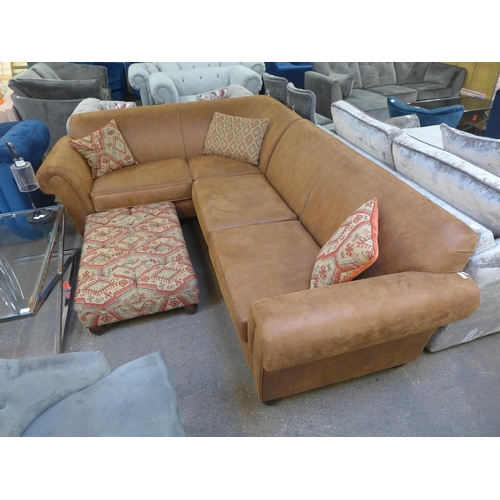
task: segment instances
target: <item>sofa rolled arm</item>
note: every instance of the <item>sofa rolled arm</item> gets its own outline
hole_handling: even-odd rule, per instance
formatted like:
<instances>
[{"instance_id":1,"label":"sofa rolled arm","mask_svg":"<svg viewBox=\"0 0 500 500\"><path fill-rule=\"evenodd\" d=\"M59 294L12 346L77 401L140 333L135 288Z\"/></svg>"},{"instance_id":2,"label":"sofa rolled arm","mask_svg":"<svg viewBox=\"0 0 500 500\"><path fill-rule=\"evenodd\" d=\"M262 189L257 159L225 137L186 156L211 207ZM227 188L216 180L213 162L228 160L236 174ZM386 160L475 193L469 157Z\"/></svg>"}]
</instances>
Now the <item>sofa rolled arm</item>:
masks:
<instances>
[{"instance_id":1,"label":"sofa rolled arm","mask_svg":"<svg viewBox=\"0 0 500 500\"><path fill-rule=\"evenodd\" d=\"M242 62L241 64L246 67L254 71L260 75L262 77L265 71L266 71L266 67L264 62Z\"/></svg>"},{"instance_id":2,"label":"sofa rolled arm","mask_svg":"<svg viewBox=\"0 0 500 500\"><path fill-rule=\"evenodd\" d=\"M57 195L68 211L73 221L78 234L83 234L86 216L96 212L90 194L94 182L92 176L91 171L85 159L69 143L70 136L63 136L54 146L38 170L36 176L43 193Z\"/></svg>"},{"instance_id":3,"label":"sofa rolled arm","mask_svg":"<svg viewBox=\"0 0 500 500\"><path fill-rule=\"evenodd\" d=\"M454 74L449 85L451 88L451 97L458 97L463 86L465 80L466 74L466 68L458 66L455 70Z\"/></svg>"},{"instance_id":4,"label":"sofa rolled arm","mask_svg":"<svg viewBox=\"0 0 500 500\"><path fill-rule=\"evenodd\" d=\"M315 71L307 71L304 75L304 88L313 92L316 96L316 112L321 115L332 119L331 110L331 105L332 103L343 99L341 87L338 81Z\"/></svg>"},{"instance_id":5,"label":"sofa rolled arm","mask_svg":"<svg viewBox=\"0 0 500 500\"><path fill-rule=\"evenodd\" d=\"M171 78L166 73L161 72L150 75L148 84L151 97L152 97L152 104L160 104L179 103L179 96L177 88Z\"/></svg>"},{"instance_id":6,"label":"sofa rolled arm","mask_svg":"<svg viewBox=\"0 0 500 500\"><path fill-rule=\"evenodd\" d=\"M481 293L473 279L462 273L441 274L418 272L403 272L293 293L261 300L253 304L249 312L248 327L248 342L253 354L254 374L265 371L277 371L306 363L325 359L359 349L391 341L426 331L433 331L439 327L472 315L479 305Z\"/></svg>"},{"instance_id":7,"label":"sofa rolled arm","mask_svg":"<svg viewBox=\"0 0 500 500\"><path fill-rule=\"evenodd\" d=\"M233 67L230 72L229 77L229 83L233 85L238 85L242 86L251 92L255 95L259 94L260 90L261 90L263 81L260 75L251 69L244 66L239 65Z\"/></svg>"},{"instance_id":8,"label":"sofa rolled arm","mask_svg":"<svg viewBox=\"0 0 500 500\"><path fill-rule=\"evenodd\" d=\"M132 89L139 91L142 105L150 105L154 104L149 88L149 76L152 74L160 71L157 65L150 63L132 63L128 70L128 77L129 83Z\"/></svg>"}]
</instances>

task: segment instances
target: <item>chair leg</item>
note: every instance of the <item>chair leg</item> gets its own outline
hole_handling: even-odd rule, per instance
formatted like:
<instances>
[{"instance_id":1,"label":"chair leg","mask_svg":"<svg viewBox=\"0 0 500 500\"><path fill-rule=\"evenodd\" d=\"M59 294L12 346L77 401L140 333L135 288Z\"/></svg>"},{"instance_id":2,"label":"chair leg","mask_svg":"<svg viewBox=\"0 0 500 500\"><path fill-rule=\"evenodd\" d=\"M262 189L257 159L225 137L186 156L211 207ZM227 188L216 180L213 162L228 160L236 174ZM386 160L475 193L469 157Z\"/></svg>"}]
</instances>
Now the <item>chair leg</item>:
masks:
<instances>
[{"instance_id":1,"label":"chair leg","mask_svg":"<svg viewBox=\"0 0 500 500\"><path fill-rule=\"evenodd\" d=\"M94 335L99 335L99 336L105 333L106 331L106 326L104 325L100 325L102 326L90 327L89 329L90 333L91 333Z\"/></svg>"},{"instance_id":2,"label":"chair leg","mask_svg":"<svg viewBox=\"0 0 500 500\"><path fill-rule=\"evenodd\" d=\"M276 399L265 401L263 401L263 404L267 406L273 406L277 404L277 403L281 401L281 398L276 398Z\"/></svg>"},{"instance_id":3,"label":"chair leg","mask_svg":"<svg viewBox=\"0 0 500 500\"><path fill-rule=\"evenodd\" d=\"M192 315L192 314L196 313L197 309L197 304L193 304L191 305L185 306L184 309L185 312Z\"/></svg>"}]
</instances>

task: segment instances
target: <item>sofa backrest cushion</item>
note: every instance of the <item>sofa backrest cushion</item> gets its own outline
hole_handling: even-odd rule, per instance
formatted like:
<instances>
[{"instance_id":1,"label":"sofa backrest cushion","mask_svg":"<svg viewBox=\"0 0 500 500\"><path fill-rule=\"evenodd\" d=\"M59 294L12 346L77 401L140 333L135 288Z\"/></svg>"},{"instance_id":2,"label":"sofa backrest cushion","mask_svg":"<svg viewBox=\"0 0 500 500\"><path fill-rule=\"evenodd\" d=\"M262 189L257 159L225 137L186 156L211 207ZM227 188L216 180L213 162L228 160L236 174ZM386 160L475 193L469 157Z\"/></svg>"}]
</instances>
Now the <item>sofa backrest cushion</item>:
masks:
<instances>
[{"instance_id":1,"label":"sofa backrest cushion","mask_svg":"<svg viewBox=\"0 0 500 500\"><path fill-rule=\"evenodd\" d=\"M175 158L186 158L179 112L176 105L167 106L143 106L122 109L98 111L87 113L73 114L70 119L71 137L76 138L85 137L98 130L114 119L136 160L140 163Z\"/></svg>"},{"instance_id":2,"label":"sofa backrest cushion","mask_svg":"<svg viewBox=\"0 0 500 500\"><path fill-rule=\"evenodd\" d=\"M358 62L313 62L312 64L314 71L318 72L327 76L331 73L335 73L347 75L354 74L354 78L353 89L362 89L362 83L360 71Z\"/></svg>"},{"instance_id":3,"label":"sofa backrest cushion","mask_svg":"<svg viewBox=\"0 0 500 500\"><path fill-rule=\"evenodd\" d=\"M48 65L47 64L42 62L39 62L35 64L29 68L36 73L42 78L53 79L60 79L56 72Z\"/></svg>"},{"instance_id":4,"label":"sofa backrest cushion","mask_svg":"<svg viewBox=\"0 0 500 500\"><path fill-rule=\"evenodd\" d=\"M478 239L476 233L460 220L436 205L403 181L356 151L347 146L344 151L332 158L328 166L322 172L310 193L300 218L301 222L321 248L346 218L367 200L377 197L379 213L379 228L378 237L379 255L377 260L361 274L363 278L407 271L416 271L445 273L462 271ZM329 142L340 141L332 136L327 136L324 141L326 148ZM317 155L311 155L310 168L314 168Z\"/></svg>"},{"instance_id":5,"label":"sofa backrest cushion","mask_svg":"<svg viewBox=\"0 0 500 500\"><path fill-rule=\"evenodd\" d=\"M312 189L324 169L328 167L338 154L350 148L340 141L325 141L325 132L308 120L300 119L288 128L277 145L266 172L266 178L295 214L300 217ZM314 161L310 160L314 157Z\"/></svg>"},{"instance_id":6,"label":"sofa backrest cushion","mask_svg":"<svg viewBox=\"0 0 500 500\"><path fill-rule=\"evenodd\" d=\"M331 112L336 134L355 146L387 165L393 167L394 163L392 151L392 143L395 137L403 133L401 129L392 125L386 124L368 115L345 101L337 101L331 105Z\"/></svg>"},{"instance_id":7,"label":"sofa backrest cushion","mask_svg":"<svg viewBox=\"0 0 500 500\"><path fill-rule=\"evenodd\" d=\"M396 62L394 63L397 79L397 84L400 85L415 83L422 83L428 67L430 63L428 62Z\"/></svg>"},{"instance_id":8,"label":"sofa backrest cushion","mask_svg":"<svg viewBox=\"0 0 500 500\"><path fill-rule=\"evenodd\" d=\"M366 89L387 85L396 85L397 83L396 71L393 62L360 62L359 66L362 83L362 88Z\"/></svg>"},{"instance_id":9,"label":"sofa backrest cushion","mask_svg":"<svg viewBox=\"0 0 500 500\"><path fill-rule=\"evenodd\" d=\"M495 238L500 237L500 178L448 152L424 143L404 134L394 140L393 149L396 171L424 188L431 193L453 206L492 231Z\"/></svg>"},{"instance_id":10,"label":"sofa backrest cushion","mask_svg":"<svg viewBox=\"0 0 500 500\"><path fill-rule=\"evenodd\" d=\"M435 62L431 62L425 74L423 79L423 83L429 83L438 84L447 87L450 83L455 73L457 66L445 63Z\"/></svg>"},{"instance_id":11,"label":"sofa backrest cushion","mask_svg":"<svg viewBox=\"0 0 500 500\"><path fill-rule=\"evenodd\" d=\"M15 80L11 79L9 82L9 87L22 96L38 99L59 100L65 100L84 99L89 97L93 97L101 99L105 98L100 80L96 79L82 80L71 80L49 79L37 77L39 78L19 79Z\"/></svg>"},{"instance_id":12,"label":"sofa backrest cushion","mask_svg":"<svg viewBox=\"0 0 500 500\"><path fill-rule=\"evenodd\" d=\"M486 170L500 177L500 140L468 133L451 127L445 124L440 125L444 149L449 152L466 160L473 164Z\"/></svg>"}]
</instances>

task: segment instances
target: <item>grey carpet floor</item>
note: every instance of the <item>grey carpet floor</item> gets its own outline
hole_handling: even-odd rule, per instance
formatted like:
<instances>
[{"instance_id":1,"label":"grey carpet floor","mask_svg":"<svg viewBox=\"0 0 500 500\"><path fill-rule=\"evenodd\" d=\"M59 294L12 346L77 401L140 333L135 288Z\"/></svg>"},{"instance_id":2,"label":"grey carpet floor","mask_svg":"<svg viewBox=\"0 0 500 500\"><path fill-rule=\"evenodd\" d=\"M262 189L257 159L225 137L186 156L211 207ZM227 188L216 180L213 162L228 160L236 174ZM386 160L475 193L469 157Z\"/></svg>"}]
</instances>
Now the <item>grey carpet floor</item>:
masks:
<instances>
[{"instance_id":1,"label":"grey carpet floor","mask_svg":"<svg viewBox=\"0 0 500 500\"><path fill-rule=\"evenodd\" d=\"M116 324L101 336L94 336L84 329L73 312L68 315L68 328L63 344L63 352L99 350L104 353L112 369L148 353L160 351L166 361L175 391L181 419L188 437L221 436L318 436L500 436L500 364L497 359L500 348L500 333L435 353L424 352L416 361L403 366L283 399L273 407L265 406L258 400L253 382L219 289L197 220L182 221L182 228L200 286L201 300L196 314L190 315L178 310ZM52 294L36 316L0 325L0 358L30 357L53 353L57 293ZM78 241L69 221L67 231L67 247Z\"/></svg>"}]
</instances>

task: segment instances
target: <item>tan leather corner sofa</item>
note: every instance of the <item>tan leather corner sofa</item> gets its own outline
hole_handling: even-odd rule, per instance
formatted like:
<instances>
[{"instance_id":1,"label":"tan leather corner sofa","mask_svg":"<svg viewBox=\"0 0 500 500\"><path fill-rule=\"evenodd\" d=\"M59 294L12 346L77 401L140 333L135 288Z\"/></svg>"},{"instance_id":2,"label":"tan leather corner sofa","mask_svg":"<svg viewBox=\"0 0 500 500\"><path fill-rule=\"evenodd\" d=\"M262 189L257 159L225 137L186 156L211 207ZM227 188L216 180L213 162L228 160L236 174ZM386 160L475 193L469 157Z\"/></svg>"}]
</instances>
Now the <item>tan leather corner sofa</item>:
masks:
<instances>
[{"instance_id":1,"label":"tan leather corner sofa","mask_svg":"<svg viewBox=\"0 0 500 500\"><path fill-rule=\"evenodd\" d=\"M57 194L68 209L79 232L83 231L86 215L111 208L167 200L175 202L180 217L198 217L218 280L259 397L264 402L403 364L416 359L437 327L471 315L479 305L479 290L472 279L461 273L476 245L478 236L464 223L361 154L268 96L252 97L121 109L74 115L70 120L73 137L83 137L103 126L114 118L139 164L108 173L94 181L85 160L68 144L69 136L58 140L37 174L43 192ZM361 205L376 196L379 208L379 256L375 263L351 282L310 290L311 272L318 252L346 218ZM203 154L204 140L215 111L236 116L270 119L257 166L224 157Z\"/></svg>"}]
</instances>

